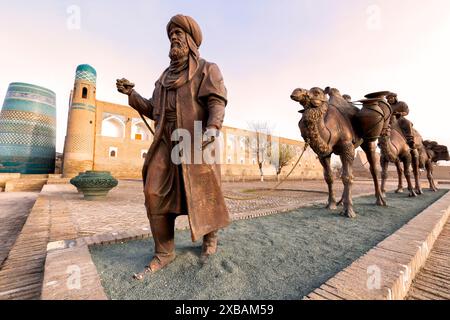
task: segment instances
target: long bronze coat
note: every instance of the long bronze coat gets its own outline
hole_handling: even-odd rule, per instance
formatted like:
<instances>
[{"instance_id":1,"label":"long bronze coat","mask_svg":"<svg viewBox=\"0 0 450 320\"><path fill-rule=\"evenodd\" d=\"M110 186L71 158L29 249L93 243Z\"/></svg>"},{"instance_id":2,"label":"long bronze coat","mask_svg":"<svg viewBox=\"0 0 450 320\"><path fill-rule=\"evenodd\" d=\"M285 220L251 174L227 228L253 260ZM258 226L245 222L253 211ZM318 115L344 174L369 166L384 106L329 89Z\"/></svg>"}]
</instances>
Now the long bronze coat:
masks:
<instances>
[{"instance_id":1,"label":"long bronze coat","mask_svg":"<svg viewBox=\"0 0 450 320\"><path fill-rule=\"evenodd\" d=\"M209 233L223 228L229 225L230 218L221 189L220 165L196 164L186 164L182 163L182 173L191 232L193 241L197 241L203 236ZM209 97L216 97L226 102L226 90L221 73L217 66L200 58L197 70L191 79L176 90L176 106L177 128L189 130L191 137L191 158L194 162L194 121L202 121L203 127L214 126L221 129L225 111L225 103L210 107L207 103ZM143 172L144 186L148 176L155 176L160 172L153 172L147 176L148 166L154 157L162 138L164 126L166 125L165 108L167 96L167 89L162 86L162 80L167 70L156 83L152 98L148 101L135 92L130 95L129 105L147 117L155 121L156 131L154 140L150 148L143 166Z\"/></svg>"}]
</instances>

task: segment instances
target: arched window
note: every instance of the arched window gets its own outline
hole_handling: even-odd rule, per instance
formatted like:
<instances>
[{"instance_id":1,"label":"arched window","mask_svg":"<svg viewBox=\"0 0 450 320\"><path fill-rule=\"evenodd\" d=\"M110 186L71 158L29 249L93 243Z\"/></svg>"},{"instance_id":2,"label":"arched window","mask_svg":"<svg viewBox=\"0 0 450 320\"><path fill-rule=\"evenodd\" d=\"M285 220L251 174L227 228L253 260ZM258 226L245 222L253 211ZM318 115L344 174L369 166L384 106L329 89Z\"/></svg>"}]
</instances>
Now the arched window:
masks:
<instances>
[{"instance_id":1,"label":"arched window","mask_svg":"<svg viewBox=\"0 0 450 320\"><path fill-rule=\"evenodd\" d=\"M115 158L117 157L117 153L118 149L117 147L109 147L109 158Z\"/></svg>"},{"instance_id":2,"label":"arched window","mask_svg":"<svg viewBox=\"0 0 450 320\"><path fill-rule=\"evenodd\" d=\"M104 136L116 138L123 138L125 135L125 129L126 127L123 119L119 116L110 115L110 114L105 117L104 118L102 122L102 129L101 133L103 137Z\"/></svg>"},{"instance_id":3,"label":"arched window","mask_svg":"<svg viewBox=\"0 0 450 320\"><path fill-rule=\"evenodd\" d=\"M141 119L133 119L132 122L131 135L131 139L133 140L142 141L146 141L150 140L151 136L150 132L149 131Z\"/></svg>"},{"instance_id":4,"label":"arched window","mask_svg":"<svg viewBox=\"0 0 450 320\"><path fill-rule=\"evenodd\" d=\"M88 89L85 87L83 87L82 92L82 97L83 99L87 99L88 97Z\"/></svg>"}]
</instances>

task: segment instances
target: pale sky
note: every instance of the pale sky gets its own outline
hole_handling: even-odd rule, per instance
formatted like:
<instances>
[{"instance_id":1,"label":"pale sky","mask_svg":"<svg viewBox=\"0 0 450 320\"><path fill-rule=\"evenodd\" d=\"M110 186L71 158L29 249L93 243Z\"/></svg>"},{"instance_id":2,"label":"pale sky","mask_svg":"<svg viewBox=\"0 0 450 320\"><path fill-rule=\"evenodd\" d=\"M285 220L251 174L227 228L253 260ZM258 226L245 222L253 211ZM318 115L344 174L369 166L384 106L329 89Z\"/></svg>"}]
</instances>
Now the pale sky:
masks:
<instances>
[{"instance_id":1,"label":"pale sky","mask_svg":"<svg viewBox=\"0 0 450 320\"><path fill-rule=\"evenodd\" d=\"M288 98L295 87L333 86L357 100L369 92L388 90L397 92L400 99L408 103L411 111L409 118L425 139L432 139L450 146L450 103L446 102L450 73L450 0L266 0L215 0L159 0L118 1L114 0L70 0L10 1L0 0L0 39L2 43L0 81L0 96L3 101L9 83L17 81L41 85L57 93L57 151L62 152L66 127L69 97L77 65L87 63L97 69L97 99L127 105L127 99L115 90L116 78L126 77L136 83L136 89L144 96L150 96L156 79L167 66L169 43L164 29L171 16L181 13L194 17L202 28L204 40L200 50L202 57L218 64L222 71L229 94L225 124L246 129L248 120L268 121L273 124L277 135L295 139L301 139L297 124L300 118L299 106ZM73 15L67 11L73 5L80 10L80 29L69 28Z\"/></svg>"}]
</instances>

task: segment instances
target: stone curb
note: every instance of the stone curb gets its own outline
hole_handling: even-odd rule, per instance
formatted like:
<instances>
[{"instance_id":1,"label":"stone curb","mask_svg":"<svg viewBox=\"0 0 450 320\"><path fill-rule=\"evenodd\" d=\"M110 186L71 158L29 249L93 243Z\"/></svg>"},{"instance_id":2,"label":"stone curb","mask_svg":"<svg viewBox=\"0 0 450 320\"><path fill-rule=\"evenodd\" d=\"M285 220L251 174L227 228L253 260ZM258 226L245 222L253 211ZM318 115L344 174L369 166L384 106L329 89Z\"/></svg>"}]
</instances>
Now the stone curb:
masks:
<instances>
[{"instance_id":1,"label":"stone curb","mask_svg":"<svg viewBox=\"0 0 450 320\"><path fill-rule=\"evenodd\" d=\"M423 211L400 229L380 243L363 256L304 298L306 300L402 300L406 297L413 280L424 265L436 241L448 220L450 215L450 191L443 197Z\"/></svg>"},{"instance_id":2,"label":"stone curb","mask_svg":"<svg viewBox=\"0 0 450 320\"><path fill-rule=\"evenodd\" d=\"M41 296L41 300L106 300L108 299L104 291L96 268L93 262L87 245L77 246L75 241L61 241L58 245L49 244L51 248L47 253L45 268L45 272ZM59 244L59 248L64 247L64 249L58 249Z\"/></svg>"}]
</instances>

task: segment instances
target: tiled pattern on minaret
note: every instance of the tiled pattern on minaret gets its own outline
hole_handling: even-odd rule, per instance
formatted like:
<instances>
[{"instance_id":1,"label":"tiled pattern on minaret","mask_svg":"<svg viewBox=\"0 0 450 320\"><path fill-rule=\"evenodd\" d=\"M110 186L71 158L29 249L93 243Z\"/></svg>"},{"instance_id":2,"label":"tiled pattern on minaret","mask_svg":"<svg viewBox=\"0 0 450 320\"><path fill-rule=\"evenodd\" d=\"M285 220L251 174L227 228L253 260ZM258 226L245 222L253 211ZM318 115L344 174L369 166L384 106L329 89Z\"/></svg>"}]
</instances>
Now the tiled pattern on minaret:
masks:
<instances>
[{"instance_id":1,"label":"tiled pattern on minaret","mask_svg":"<svg viewBox=\"0 0 450 320\"><path fill-rule=\"evenodd\" d=\"M55 164L56 122L56 96L52 91L38 86L24 83L11 83L8 89L0 115L0 172L7 173L44 174L53 172Z\"/></svg>"}]
</instances>

